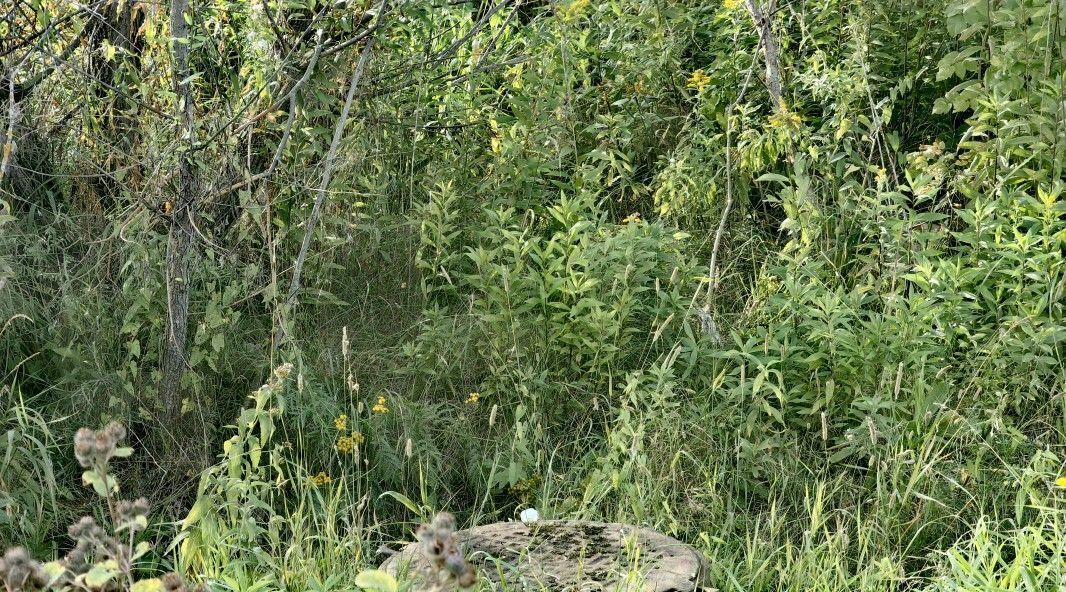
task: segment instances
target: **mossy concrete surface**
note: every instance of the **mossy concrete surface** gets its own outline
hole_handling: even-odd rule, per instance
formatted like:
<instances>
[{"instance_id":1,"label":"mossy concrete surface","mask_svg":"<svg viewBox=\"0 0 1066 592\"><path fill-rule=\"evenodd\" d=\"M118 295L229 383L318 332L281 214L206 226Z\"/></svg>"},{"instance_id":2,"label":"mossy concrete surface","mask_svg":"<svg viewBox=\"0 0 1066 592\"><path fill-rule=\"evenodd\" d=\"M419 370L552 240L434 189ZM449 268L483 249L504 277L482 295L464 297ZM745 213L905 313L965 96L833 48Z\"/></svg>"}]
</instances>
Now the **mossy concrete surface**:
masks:
<instances>
[{"instance_id":1,"label":"mossy concrete surface","mask_svg":"<svg viewBox=\"0 0 1066 592\"><path fill-rule=\"evenodd\" d=\"M502 522L466 529L456 533L467 560L477 567L479 577L507 584L507 588L559 591L580 590L589 591L691 592L703 588L707 571L704 557L690 546L652 530L624 524L561 520L557 521L540 521L528 525L521 522ZM409 574L414 577L427 573L429 567L418 544L412 543L382 564L382 568L395 575Z\"/></svg>"}]
</instances>

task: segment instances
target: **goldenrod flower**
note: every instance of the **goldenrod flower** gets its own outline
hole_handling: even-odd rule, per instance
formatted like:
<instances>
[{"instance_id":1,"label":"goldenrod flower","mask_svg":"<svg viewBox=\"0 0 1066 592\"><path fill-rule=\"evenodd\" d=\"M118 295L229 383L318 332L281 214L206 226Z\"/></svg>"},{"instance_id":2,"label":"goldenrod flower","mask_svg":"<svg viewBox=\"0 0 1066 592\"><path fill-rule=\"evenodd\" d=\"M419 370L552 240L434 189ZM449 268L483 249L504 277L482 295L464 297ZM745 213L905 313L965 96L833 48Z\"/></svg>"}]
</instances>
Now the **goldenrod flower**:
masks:
<instances>
[{"instance_id":1,"label":"goldenrod flower","mask_svg":"<svg viewBox=\"0 0 1066 592\"><path fill-rule=\"evenodd\" d=\"M1057 478L1054 483L1058 487L1062 488L1066 488L1066 475Z\"/></svg>"},{"instance_id":2,"label":"goldenrod flower","mask_svg":"<svg viewBox=\"0 0 1066 592\"><path fill-rule=\"evenodd\" d=\"M385 414L389 412L384 395L379 395L376 404L372 407L371 411L376 414Z\"/></svg>"},{"instance_id":3,"label":"goldenrod flower","mask_svg":"<svg viewBox=\"0 0 1066 592\"><path fill-rule=\"evenodd\" d=\"M347 422L348 418L346 414L343 414L335 418L334 422L335 428L339 431L345 431L347 427Z\"/></svg>"},{"instance_id":4,"label":"goldenrod flower","mask_svg":"<svg viewBox=\"0 0 1066 592\"><path fill-rule=\"evenodd\" d=\"M700 92L711 82L711 78L702 68L694 71L690 76L687 81L686 87L689 88L694 89L698 92Z\"/></svg>"},{"instance_id":5,"label":"goldenrod flower","mask_svg":"<svg viewBox=\"0 0 1066 592\"><path fill-rule=\"evenodd\" d=\"M318 474L310 478L310 482L315 485L323 485L327 484L331 482L331 477L324 472L319 472Z\"/></svg>"},{"instance_id":6,"label":"goldenrod flower","mask_svg":"<svg viewBox=\"0 0 1066 592\"><path fill-rule=\"evenodd\" d=\"M473 405L478 403L480 397L480 393L476 391L471 392L465 402L469 404Z\"/></svg>"}]
</instances>

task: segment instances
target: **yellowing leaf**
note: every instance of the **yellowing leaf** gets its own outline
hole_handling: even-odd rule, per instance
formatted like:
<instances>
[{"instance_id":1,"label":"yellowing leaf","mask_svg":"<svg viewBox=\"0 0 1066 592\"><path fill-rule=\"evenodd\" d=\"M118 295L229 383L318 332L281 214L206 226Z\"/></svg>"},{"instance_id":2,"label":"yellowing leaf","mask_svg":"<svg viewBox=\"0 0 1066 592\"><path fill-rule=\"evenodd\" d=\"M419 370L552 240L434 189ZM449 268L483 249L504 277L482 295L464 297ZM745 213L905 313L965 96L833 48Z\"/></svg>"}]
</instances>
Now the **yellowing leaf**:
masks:
<instances>
[{"instance_id":1,"label":"yellowing leaf","mask_svg":"<svg viewBox=\"0 0 1066 592\"><path fill-rule=\"evenodd\" d=\"M365 589L378 590L385 592L396 592L398 589L398 584L394 577L380 570L366 570L359 573L355 579L355 584L360 587Z\"/></svg>"},{"instance_id":2,"label":"yellowing leaf","mask_svg":"<svg viewBox=\"0 0 1066 592\"><path fill-rule=\"evenodd\" d=\"M66 571L66 567L59 561L52 561L42 565L42 569L46 576L47 580L47 585L50 586L56 582Z\"/></svg>"},{"instance_id":3,"label":"yellowing leaf","mask_svg":"<svg viewBox=\"0 0 1066 592\"><path fill-rule=\"evenodd\" d=\"M152 579L143 580L136 582L130 587L130 592L163 592L165 588L161 580L157 578L150 578Z\"/></svg>"},{"instance_id":4,"label":"yellowing leaf","mask_svg":"<svg viewBox=\"0 0 1066 592\"><path fill-rule=\"evenodd\" d=\"M102 43L105 60L110 62L114 60L116 53L116 47L109 42L106 38Z\"/></svg>"},{"instance_id":5,"label":"yellowing leaf","mask_svg":"<svg viewBox=\"0 0 1066 592\"><path fill-rule=\"evenodd\" d=\"M182 522L182 529L187 529L198 521L202 517L205 503L202 499L196 502L190 510L188 514Z\"/></svg>"},{"instance_id":6,"label":"yellowing leaf","mask_svg":"<svg viewBox=\"0 0 1066 592\"><path fill-rule=\"evenodd\" d=\"M100 588L112 580L118 574L118 566L116 561L112 560L108 560L95 565L86 573L81 576L79 576L87 587L92 588Z\"/></svg>"}]
</instances>

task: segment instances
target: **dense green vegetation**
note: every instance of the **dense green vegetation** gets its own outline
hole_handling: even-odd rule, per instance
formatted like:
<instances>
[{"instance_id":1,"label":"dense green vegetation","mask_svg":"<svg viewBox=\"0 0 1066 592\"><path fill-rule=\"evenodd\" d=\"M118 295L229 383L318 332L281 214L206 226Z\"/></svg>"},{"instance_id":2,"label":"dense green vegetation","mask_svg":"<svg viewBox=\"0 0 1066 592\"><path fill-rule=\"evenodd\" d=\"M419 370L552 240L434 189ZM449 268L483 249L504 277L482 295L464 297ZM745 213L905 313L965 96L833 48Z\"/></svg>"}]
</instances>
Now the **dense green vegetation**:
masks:
<instances>
[{"instance_id":1,"label":"dense green vegetation","mask_svg":"<svg viewBox=\"0 0 1066 592\"><path fill-rule=\"evenodd\" d=\"M93 580L149 592L169 570L216 590L356 590L374 583L357 577L438 510L451 511L463 526L513 518L530 505L544 516L639 523L691 543L708 556L719 591L1066 590L1066 2L1062 0L902 0L892 3L833 0L441 0L5 0L0 6L0 549L20 545L45 563L83 545L71 525L86 513L137 540ZM126 426L133 456L74 457L75 431L115 421ZM27 556L11 555L2 565L8 591ZM143 496L152 504L122 507L114 503Z\"/></svg>"}]
</instances>

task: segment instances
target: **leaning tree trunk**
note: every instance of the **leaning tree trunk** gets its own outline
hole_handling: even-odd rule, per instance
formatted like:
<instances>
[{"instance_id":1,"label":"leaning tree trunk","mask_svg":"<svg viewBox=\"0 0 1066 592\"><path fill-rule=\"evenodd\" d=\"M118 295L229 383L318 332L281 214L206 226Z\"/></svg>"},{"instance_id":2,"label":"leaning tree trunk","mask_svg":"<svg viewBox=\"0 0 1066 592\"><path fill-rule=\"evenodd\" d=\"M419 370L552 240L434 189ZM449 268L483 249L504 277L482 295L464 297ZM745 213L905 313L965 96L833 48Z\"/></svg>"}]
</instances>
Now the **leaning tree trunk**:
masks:
<instances>
[{"instance_id":1,"label":"leaning tree trunk","mask_svg":"<svg viewBox=\"0 0 1066 592\"><path fill-rule=\"evenodd\" d=\"M183 393L181 382L186 366L189 305L189 278L191 259L194 255L192 218L195 209L196 171L192 159L194 143L194 119L188 55L188 29L185 19L188 0L173 0L170 13L173 89L177 98L179 130L185 141L185 145L179 157L177 194L171 210L172 215L167 244L166 260L167 318L161 382L159 390L162 408L162 432L166 433L165 464L173 468L188 468L192 462L204 461L202 451L206 450L206 435L194 429L194 417L192 413L183 414Z\"/></svg>"},{"instance_id":2,"label":"leaning tree trunk","mask_svg":"<svg viewBox=\"0 0 1066 592\"><path fill-rule=\"evenodd\" d=\"M778 47L772 33L770 16L773 12L772 6L769 14L763 12L757 0L745 0L746 7L756 27L764 55L766 68L766 86L770 95L775 110L786 111L786 105L783 99L783 88L781 78L781 70Z\"/></svg>"}]
</instances>

